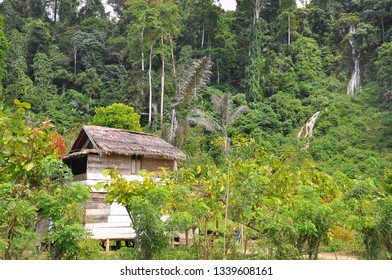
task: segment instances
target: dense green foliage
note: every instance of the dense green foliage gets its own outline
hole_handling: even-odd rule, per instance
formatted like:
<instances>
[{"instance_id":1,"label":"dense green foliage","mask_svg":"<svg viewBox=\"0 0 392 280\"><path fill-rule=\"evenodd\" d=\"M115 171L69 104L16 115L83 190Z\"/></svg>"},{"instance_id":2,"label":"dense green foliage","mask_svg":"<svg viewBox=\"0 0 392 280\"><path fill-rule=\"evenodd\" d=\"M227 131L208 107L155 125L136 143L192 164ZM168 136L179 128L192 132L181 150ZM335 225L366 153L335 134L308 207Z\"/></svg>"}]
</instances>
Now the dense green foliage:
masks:
<instances>
[{"instance_id":1,"label":"dense green foliage","mask_svg":"<svg viewBox=\"0 0 392 280\"><path fill-rule=\"evenodd\" d=\"M81 207L88 197L88 191L87 187L72 182L72 174L69 168L63 163L61 159L65 152L64 140L52 127L48 120L32 127L24 123L28 116L25 111L30 108L30 104L15 100L16 110L7 108L4 104L0 104L0 126L1 130L0 157L0 259L21 259L26 258L26 252L34 250L37 254L48 251L54 259L76 259L80 251L79 244L87 235L81 224L83 212Z\"/></svg>"},{"instance_id":2,"label":"dense green foliage","mask_svg":"<svg viewBox=\"0 0 392 280\"><path fill-rule=\"evenodd\" d=\"M96 108L94 118L93 116L92 124L97 125L116 128L124 129L134 131L141 131L140 120L140 115L134 113L134 109L131 107L123 104L115 103L106 107L100 107Z\"/></svg>"},{"instance_id":3,"label":"dense green foliage","mask_svg":"<svg viewBox=\"0 0 392 280\"><path fill-rule=\"evenodd\" d=\"M125 206L129 214L134 229L136 233L136 247L138 258L147 259L152 259L155 254L160 252L167 245L168 241L165 236L163 223L161 219L161 215L167 207L168 203L169 190L166 186L158 185L151 174L145 174L144 180L141 182L137 180L129 182L112 169L104 173L112 178L111 183L103 183L103 187L108 191L107 201L112 203L115 202L120 203Z\"/></svg>"},{"instance_id":4,"label":"dense green foliage","mask_svg":"<svg viewBox=\"0 0 392 280\"><path fill-rule=\"evenodd\" d=\"M156 133L180 148L189 156L169 196L175 196L178 188L185 194L178 197L176 206L172 206L171 229L181 232L199 227L206 231L216 219L224 240L212 249L207 241L194 239L195 250L178 253L195 258L214 258L214 250L236 253L229 242L234 227L244 226L254 230L249 233L262 242L256 257L269 258L298 258L305 254L314 259L322 243L337 251L353 245L361 258L391 258L391 242L392 92L392 0L313 0L304 8L297 8L294 1L262 1L262 6L253 5L258 1L238 0L236 11L224 11L210 0L107 0L114 11L110 18L101 1L60 0L54 1L28 0L24 1L4 0L0 5L0 99L2 111L9 111L14 99L22 100L18 106L30 104L29 119L33 124L40 124L49 118L59 132L70 139L81 124L91 123ZM0 157L2 168L6 168L12 178L39 166L40 159L17 165ZM354 95L347 95L347 89L354 67L353 52L359 61L361 91ZM319 112L312 136L305 139L297 137L304 124L315 112ZM27 227L36 210L26 201L26 220L20 221L20 230ZM125 105L134 108L124 117L113 118L102 110L114 107L117 114L125 111ZM149 198L143 196L132 202L134 207L145 206L154 209ZM204 198L192 199L195 185L202 189L211 186ZM163 249L144 256L165 258ZM243 139L231 149L228 139ZM1 126L2 142L10 138ZM219 181L226 182L230 176L229 185L222 186ZM156 239L162 238L160 224ZM23 143L15 143L15 149L21 149ZM8 244L1 239L0 250Z\"/></svg>"},{"instance_id":5,"label":"dense green foliage","mask_svg":"<svg viewBox=\"0 0 392 280\"><path fill-rule=\"evenodd\" d=\"M113 171L109 172L113 181L106 185L109 201L118 201L127 207L131 217L144 218L133 222L144 254L147 248L150 255L147 258L159 256L170 237L193 230L193 237L185 242L194 244L187 258L196 259L210 259L221 258L222 254L228 258L295 259L317 259L322 246L328 244L334 250L350 250L348 243L357 242L356 249L364 252L357 256L371 259L390 258L391 233L390 214L390 174L385 174L386 183L377 183L371 180L352 180L342 173L331 176L317 169L309 155L303 154L295 154L291 150L279 155L273 155L255 146L256 141L244 138L235 138L233 142L232 155L227 156L227 166L218 168L214 165L198 165L180 169L176 174L159 173L161 181L155 181L151 175L144 174L144 182L135 181L128 182ZM163 222L158 216L169 213L170 218ZM241 230L240 244L235 233ZM195 229L201 230L201 235L195 235ZM225 223L226 214L230 222ZM300 159L301 167L296 164ZM166 235L162 231L166 227Z\"/></svg>"}]
</instances>

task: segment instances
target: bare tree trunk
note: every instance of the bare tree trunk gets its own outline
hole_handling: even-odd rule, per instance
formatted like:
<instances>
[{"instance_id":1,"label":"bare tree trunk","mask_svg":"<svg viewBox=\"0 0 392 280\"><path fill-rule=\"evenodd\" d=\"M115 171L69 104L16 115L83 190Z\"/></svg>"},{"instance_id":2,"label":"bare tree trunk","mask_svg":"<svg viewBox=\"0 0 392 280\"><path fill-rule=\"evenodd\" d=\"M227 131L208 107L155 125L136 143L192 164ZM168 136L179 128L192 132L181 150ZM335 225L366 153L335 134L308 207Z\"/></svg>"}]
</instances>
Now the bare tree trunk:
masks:
<instances>
[{"instance_id":1,"label":"bare tree trunk","mask_svg":"<svg viewBox=\"0 0 392 280\"><path fill-rule=\"evenodd\" d=\"M165 79L165 62L164 47L164 43L162 35L161 37L161 42L162 52L161 57L162 55L162 66L161 85L161 95L160 114L160 120L161 124L163 123L163 119L164 101L164 97Z\"/></svg>"},{"instance_id":2,"label":"bare tree trunk","mask_svg":"<svg viewBox=\"0 0 392 280\"><path fill-rule=\"evenodd\" d=\"M223 252L223 259L226 259L227 253L226 242L227 236L226 236L228 217L229 200L230 186L230 171L229 152L229 141L227 136L225 136L225 143L226 147L225 148L226 160L228 161L227 174L227 183L225 207L224 227L223 247L224 245Z\"/></svg>"},{"instance_id":3,"label":"bare tree trunk","mask_svg":"<svg viewBox=\"0 0 392 280\"><path fill-rule=\"evenodd\" d=\"M288 44L290 47L291 41L291 13L289 10L288 15Z\"/></svg>"},{"instance_id":4,"label":"bare tree trunk","mask_svg":"<svg viewBox=\"0 0 392 280\"><path fill-rule=\"evenodd\" d=\"M142 48L141 57L142 58L141 65L142 63L141 68L144 73L145 68L144 57L143 44L144 46L144 27L142 28L141 37L141 50Z\"/></svg>"},{"instance_id":5,"label":"bare tree trunk","mask_svg":"<svg viewBox=\"0 0 392 280\"><path fill-rule=\"evenodd\" d=\"M74 46L74 75L76 75L77 63L77 48L75 44Z\"/></svg>"},{"instance_id":6,"label":"bare tree trunk","mask_svg":"<svg viewBox=\"0 0 392 280\"><path fill-rule=\"evenodd\" d=\"M202 36L201 47L202 49L204 47L205 33L205 26L203 22Z\"/></svg>"},{"instance_id":7,"label":"bare tree trunk","mask_svg":"<svg viewBox=\"0 0 392 280\"><path fill-rule=\"evenodd\" d=\"M57 23L58 7L58 0L55 0L54 3L54 12L53 10L54 16L54 21L55 25Z\"/></svg>"},{"instance_id":8,"label":"bare tree trunk","mask_svg":"<svg viewBox=\"0 0 392 280\"><path fill-rule=\"evenodd\" d=\"M173 39L171 35L169 36L170 40L171 54L172 61L173 73L174 80L176 81L177 77L176 71L176 67L174 53L174 48Z\"/></svg>"},{"instance_id":9,"label":"bare tree trunk","mask_svg":"<svg viewBox=\"0 0 392 280\"><path fill-rule=\"evenodd\" d=\"M220 85L220 73L219 62L217 62L217 84Z\"/></svg>"},{"instance_id":10,"label":"bare tree trunk","mask_svg":"<svg viewBox=\"0 0 392 280\"><path fill-rule=\"evenodd\" d=\"M171 121L171 125L169 137L169 140L171 144L174 144L175 137L177 129L178 123L176 117L176 113L175 109L172 110Z\"/></svg>"},{"instance_id":11,"label":"bare tree trunk","mask_svg":"<svg viewBox=\"0 0 392 280\"><path fill-rule=\"evenodd\" d=\"M254 26L258 23L260 14L263 4L263 0L252 0L253 8L253 26Z\"/></svg>"},{"instance_id":12,"label":"bare tree trunk","mask_svg":"<svg viewBox=\"0 0 392 280\"><path fill-rule=\"evenodd\" d=\"M152 75L151 70L152 72L152 57L153 45L150 46L149 63L149 69L148 73L149 79L149 125L151 125L152 115Z\"/></svg>"},{"instance_id":13,"label":"bare tree trunk","mask_svg":"<svg viewBox=\"0 0 392 280\"><path fill-rule=\"evenodd\" d=\"M152 104L152 124L151 126L153 133L156 133L157 129L157 104L153 103L155 104Z\"/></svg>"},{"instance_id":14,"label":"bare tree trunk","mask_svg":"<svg viewBox=\"0 0 392 280\"><path fill-rule=\"evenodd\" d=\"M224 142L225 147L224 148L225 155L228 159L230 152L231 141L230 137L227 136L227 132L224 132L224 138L225 144Z\"/></svg>"}]
</instances>

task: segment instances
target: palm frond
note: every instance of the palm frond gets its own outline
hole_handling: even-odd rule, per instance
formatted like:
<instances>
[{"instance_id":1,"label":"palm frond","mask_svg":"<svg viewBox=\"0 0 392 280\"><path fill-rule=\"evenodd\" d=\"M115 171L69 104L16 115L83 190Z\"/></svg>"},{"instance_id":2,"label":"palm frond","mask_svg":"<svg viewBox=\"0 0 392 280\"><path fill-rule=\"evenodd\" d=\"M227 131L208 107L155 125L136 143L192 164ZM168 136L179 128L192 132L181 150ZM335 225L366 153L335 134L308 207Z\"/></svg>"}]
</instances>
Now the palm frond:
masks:
<instances>
[{"instance_id":1,"label":"palm frond","mask_svg":"<svg viewBox=\"0 0 392 280\"><path fill-rule=\"evenodd\" d=\"M227 123L229 125L233 124L239 117L240 116L246 113L250 110L248 106L244 105L239 106L241 107L236 108L236 109L233 113L232 112L228 118Z\"/></svg>"},{"instance_id":2,"label":"palm frond","mask_svg":"<svg viewBox=\"0 0 392 280\"><path fill-rule=\"evenodd\" d=\"M178 93L177 100L173 105L173 107L181 106L186 107L194 100L197 98L199 91L209 83L212 73L211 68L212 70L212 63L210 59L206 56L195 61L188 71L186 72L184 77L184 81L181 85Z\"/></svg>"},{"instance_id":3,"label":"palm frond","mask_svg":"<svg viewBox=\"0 0 392 280\"><path fill-rule=\"evenodd\" d=\"M201 126L208 131L214 133L221 133L223 132L223 128L214 120L209 116L202 111L200 110L193 110L192 112L196 115L193 117L188 117L187 120L191 123Z\"/></svg>"},{"instance_id":4,"label":"palm frond","mask_svg":"<svg viewBox=\"0 0 392 280\"><path fill-rule=\"evenodd\" d=\"M221 121L222 124L225 125L227 124L230 114L232 103L233 103L228 93L224 93L222 97L214 95L211 97L213 105L218 114L219 114Z\"/></svg>"}]
</instances>

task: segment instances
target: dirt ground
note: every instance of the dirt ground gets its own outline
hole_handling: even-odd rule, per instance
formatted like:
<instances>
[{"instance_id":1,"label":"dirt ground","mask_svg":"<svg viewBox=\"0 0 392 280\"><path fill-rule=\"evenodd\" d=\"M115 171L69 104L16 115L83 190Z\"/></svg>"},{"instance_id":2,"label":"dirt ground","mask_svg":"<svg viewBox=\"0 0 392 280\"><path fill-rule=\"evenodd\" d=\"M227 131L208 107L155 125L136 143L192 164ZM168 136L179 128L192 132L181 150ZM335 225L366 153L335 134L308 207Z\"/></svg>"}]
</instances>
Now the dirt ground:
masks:
<instances>
[{"instance_id":1,"label":"dirt ground","mask_svg":"<svg viewBox=\"0 0 392 280\"><path fill-rule=\"evenodd\" d=\"M332 253L326 252L322 252L318 254L318 259L321 260L356 260L357 258L353 256L344 254L345 253L335 252L337 253L331 252Z\"/></svg>"}]
</instances>

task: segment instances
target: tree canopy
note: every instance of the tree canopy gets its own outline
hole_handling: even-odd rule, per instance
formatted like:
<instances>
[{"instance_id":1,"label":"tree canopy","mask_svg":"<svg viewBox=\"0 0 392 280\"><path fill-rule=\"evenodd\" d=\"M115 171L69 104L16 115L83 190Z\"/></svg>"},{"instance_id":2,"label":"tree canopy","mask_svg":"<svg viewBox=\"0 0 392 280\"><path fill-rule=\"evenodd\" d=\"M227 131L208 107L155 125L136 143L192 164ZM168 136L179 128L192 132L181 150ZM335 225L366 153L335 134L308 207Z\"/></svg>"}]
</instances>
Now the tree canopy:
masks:
<instances>
[{"instance_id":1,"label":"tree canopy","mask_svg":"<svg viewBox=\"0 0 392 280\"><path fill-rule=\"evenodd\" d=\"M92 124L104 126L129 130L136 131L141 131L140 121L140 115L134 112L133 107L127 106L123 104L119 103L115 103L106 107L99 107L95 109L96 114L93 116Z\"/></svg>"}]
</instances>

